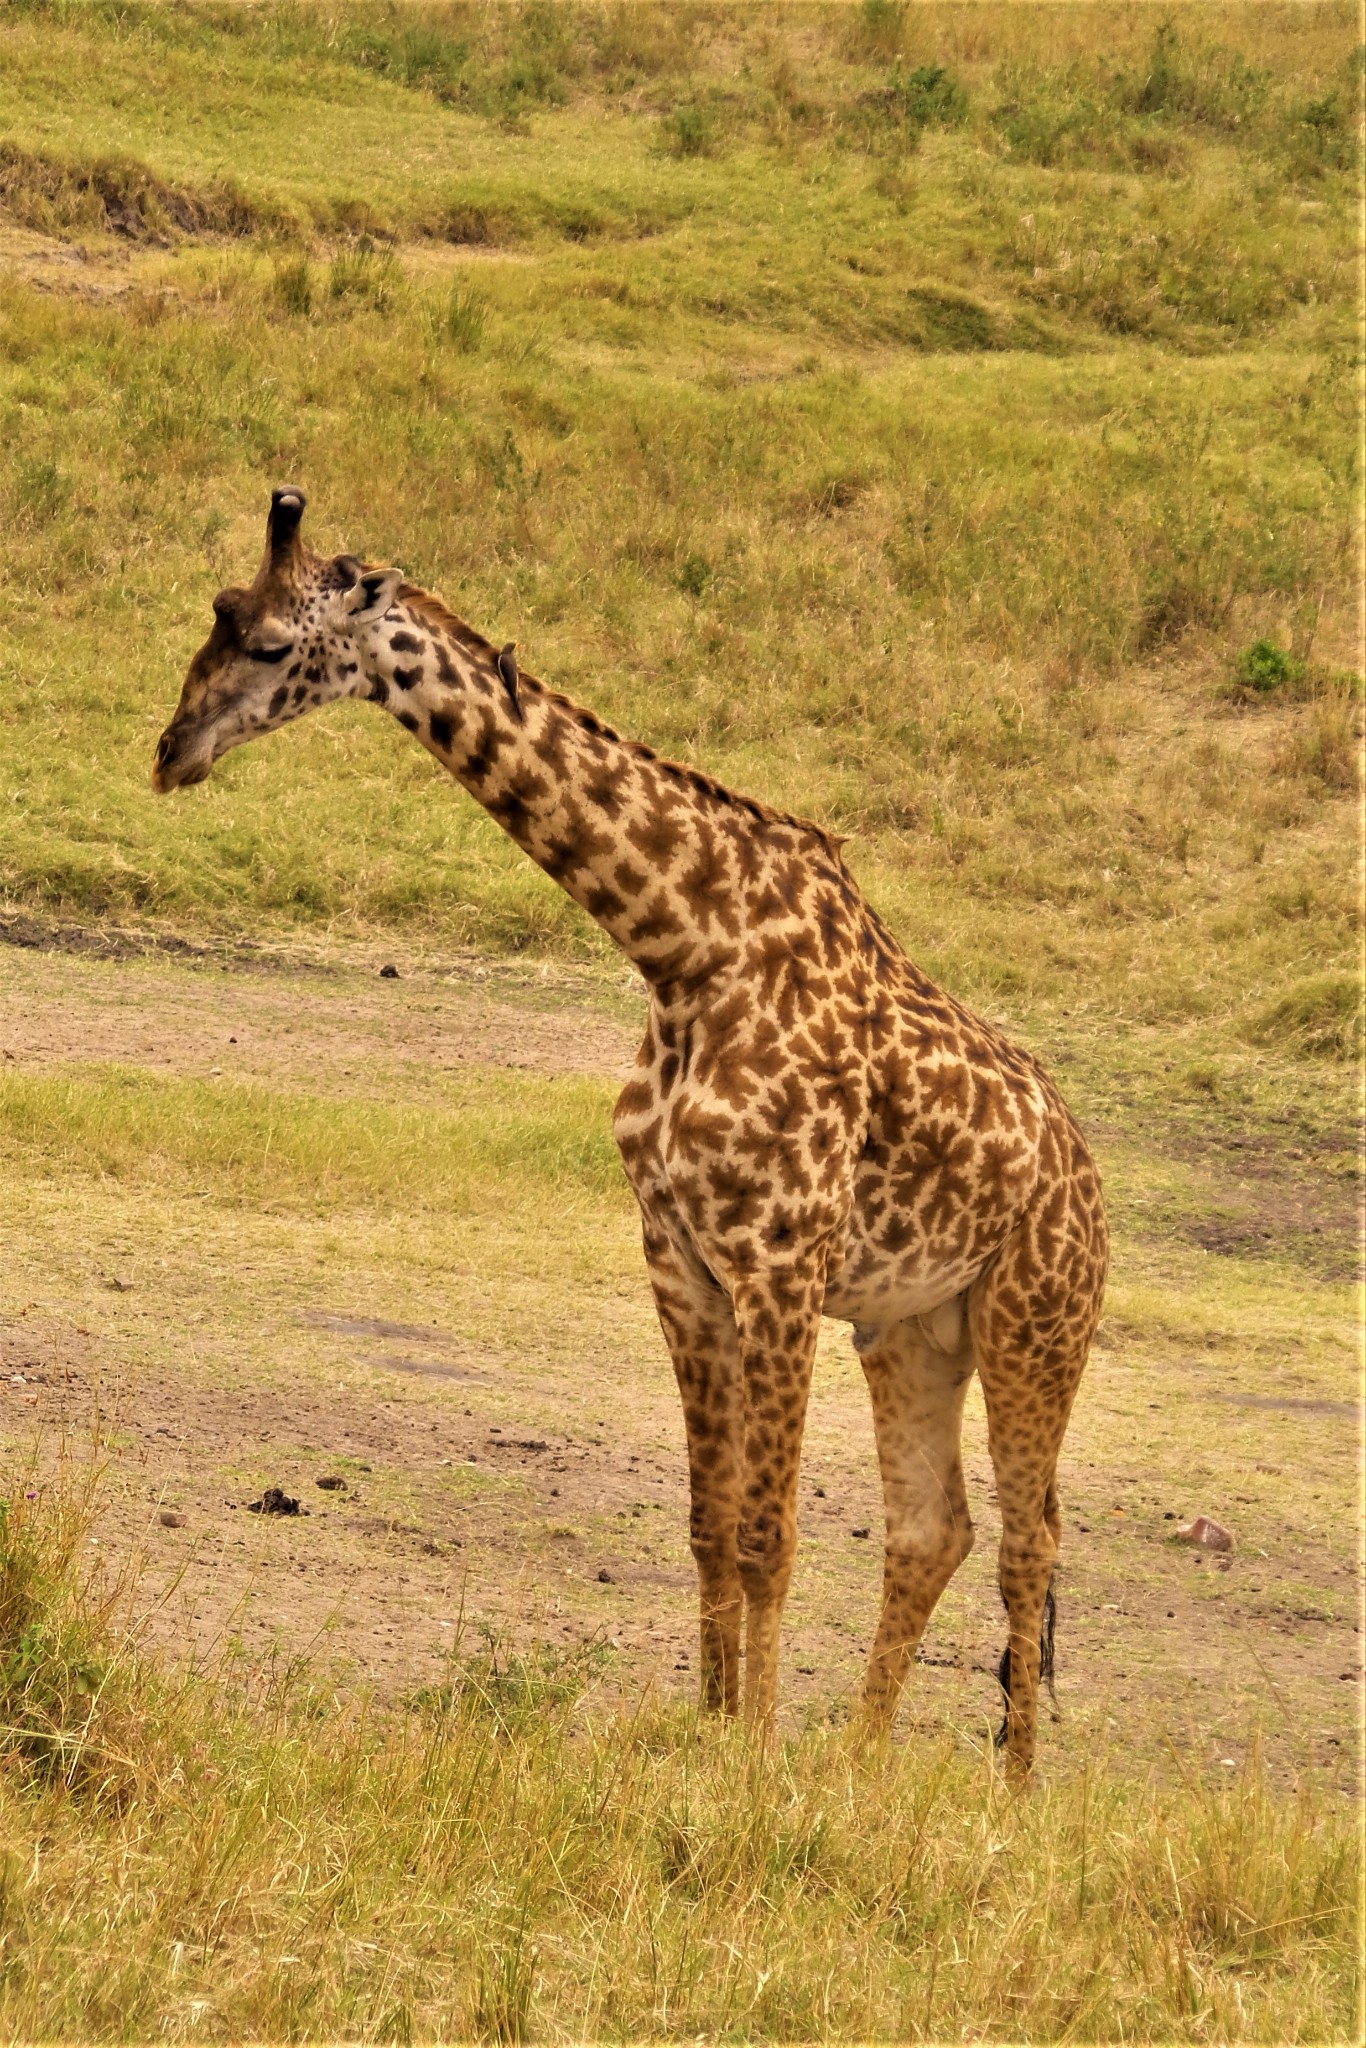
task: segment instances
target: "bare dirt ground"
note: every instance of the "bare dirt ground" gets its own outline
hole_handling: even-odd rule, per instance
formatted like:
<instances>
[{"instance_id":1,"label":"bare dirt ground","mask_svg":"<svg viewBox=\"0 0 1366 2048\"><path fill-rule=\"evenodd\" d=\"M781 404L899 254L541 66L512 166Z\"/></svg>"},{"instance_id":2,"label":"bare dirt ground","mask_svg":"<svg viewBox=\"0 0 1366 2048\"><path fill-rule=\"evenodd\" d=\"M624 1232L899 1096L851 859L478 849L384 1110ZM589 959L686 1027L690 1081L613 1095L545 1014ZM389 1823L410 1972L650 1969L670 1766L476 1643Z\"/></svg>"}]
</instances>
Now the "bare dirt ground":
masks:
<instances>
[{"instance_id":1,"label":"bare dirt ground","mask_svg":"<svg viewBox=\"0 0 1366 2048\"><path fill-rule=\"evenodd\" d=\"M213 1662L307 1655L336 1679L398 1692L435 1678L455 1645L603 1641L609 1689L692 1689L696 1635L680 1419L641 1273L576 1360L549 1365L535 1338L495 1343L449 1319L377 1315L368 1300L273 1297L264 1307L270 1371L239 1368L229 1336L189 1332L177 1351L180 1307L130 1255L121 1267L57 1241L25 1248L24 1281L6 1285L0 1317L0 1427L9 1461L99 1442L110 1469L92 1550L141 1573L134 1600L147 1640L165 1653ZM1240 1759L1257 1723L1277 1765L1348 1770L1355 1752L1361 1635L1355 1493L1359 1420L1350 1373L1328 1384L1300 1361L1253 1372L1206 1334L1153 1348L1117 1317L1102 1334L1063 1457L1066 1544L1060 1578L1060 1724L1050 1742L1176 1752L1214 1770ZM12 922L0 958L0 1051L12 1071L118 1060L144 1068L418 1096L460 1062L615 1075L631 1063L637 1032L581 983L512 969L377 974L382 962L306 964L159 952ZM802 1541L785 1642L785 1694L792 1717L843 1713L872 1633L880 1571L880 1508L867 1403L846 1331L828 1325L817 1368L801 1488ZM998 1709L993 1673L1003 1634L993 1580L996 1531L980 1401L973 1394L965 1447L979 1546L941 1604L925 1643L909 1715L982 1732ZM1236 1529L1234 1556L1208 1559L1172 1543L1175 1519L1208 1511ZM1235 1154L1215 1211L1256 1214L1255 1191ZM266 1485L280 1486L305 1512L273 1518L250 1510ZM1285 1202L1285 1172L1267 1178L1273 1200Z\"/></svg>"},{"instance_id":2,"label":"bare dirt ground","mask_svg":"<svg viewBox=\"0 0 1366 2048\"><path fill-rule=\"evenodd\" d=\"M466 1061L550 1073L626 1074L635 1058L641 1031L574 998L572 978L504 973L474 962L444 976L404 969L388 980L377 970L395 964L387 954L367 974L241 947L162 952L133 937L53 926L20 915L0 916L0 944L46 961L38 976L25 976L10 952L11 971L0 984L0 1057L30 1066L66 1062L129 1062L151 1070L203 1075L224 1072L273 1083L390 1081L396 1070L418 1087Z\"/></svg>"}]
</instances>

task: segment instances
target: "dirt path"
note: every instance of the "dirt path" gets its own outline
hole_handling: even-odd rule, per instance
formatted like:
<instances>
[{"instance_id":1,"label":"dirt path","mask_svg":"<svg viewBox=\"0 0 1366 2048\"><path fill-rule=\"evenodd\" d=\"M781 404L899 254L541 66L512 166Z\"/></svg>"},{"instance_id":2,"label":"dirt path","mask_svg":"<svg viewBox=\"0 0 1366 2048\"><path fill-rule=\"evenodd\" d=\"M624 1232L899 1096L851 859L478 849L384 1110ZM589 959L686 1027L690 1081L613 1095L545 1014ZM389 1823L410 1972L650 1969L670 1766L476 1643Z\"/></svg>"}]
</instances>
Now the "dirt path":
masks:
<instances>
[{"instance_id":1,"label":"dirt path","mask_svg":"<svg viewBox=\"0 0 1366 2048\"><path fill-rule=\"evenodd\" d=\"M396 1069L414 1086L467 1062L550 1073L627 1074L634 1060L641 1030L584 1000L569 978L478 966L440 971L406 964L392 979L380 971L394 964L388 953L369 966L342 959L323 965L230 953L170 956L135 946L80 949L78 940L27 920L10 920L0 961L0 1058L27 1068L66 1062L125 1062L162 1072L230 1075L347 1094L390 1084Z\"/></svg>"}]
</instances>

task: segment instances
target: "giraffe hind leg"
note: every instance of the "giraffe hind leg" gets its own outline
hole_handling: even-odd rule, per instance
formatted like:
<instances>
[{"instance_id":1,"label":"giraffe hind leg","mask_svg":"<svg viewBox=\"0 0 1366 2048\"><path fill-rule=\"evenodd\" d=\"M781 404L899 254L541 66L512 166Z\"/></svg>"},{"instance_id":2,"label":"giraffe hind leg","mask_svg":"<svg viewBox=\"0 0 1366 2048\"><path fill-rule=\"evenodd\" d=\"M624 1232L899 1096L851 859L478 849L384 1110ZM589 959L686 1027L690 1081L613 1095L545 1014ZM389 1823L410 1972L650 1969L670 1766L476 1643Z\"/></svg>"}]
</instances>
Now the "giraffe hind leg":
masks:
<instances>
[{"instance_id":1,"label":"giraffe hind leg","mask_svg":"<svg viewBox=\"0 0 1366 2048\"><path fill-rule=\"evenodd\" d=\"M1040 1639L1039 1681L1048 1685L1050 1699L1056 1715L1057 1699L1055 1681L1056 1598L1051 1578L1045 1597ZM1005 1703L1003 1718L994 1738L994 1746L999 1750L1007 1746L1010 1724L1011 1684L1011 1658L1010 1645L1008 1640L999 1660L997 1677Z\"/></svg>"},{"instance_id":2,"label":"giraffe hind leg","mask_svg":"<svg viewBox=\"0 0 1366 2048\"><path fill-rule=\"evenodd\" d=\"M887 1517L882 1606L864 1688L864 1712L873 1730L889 1727L919 1641L942 1592L972 1547L973 1536L961 1460L962 1411L974 1364L967 1343L951 1352L927 1340L915 1321L894 1326L857 1345L870 1392Z\"/></svg>"}]
</instances>

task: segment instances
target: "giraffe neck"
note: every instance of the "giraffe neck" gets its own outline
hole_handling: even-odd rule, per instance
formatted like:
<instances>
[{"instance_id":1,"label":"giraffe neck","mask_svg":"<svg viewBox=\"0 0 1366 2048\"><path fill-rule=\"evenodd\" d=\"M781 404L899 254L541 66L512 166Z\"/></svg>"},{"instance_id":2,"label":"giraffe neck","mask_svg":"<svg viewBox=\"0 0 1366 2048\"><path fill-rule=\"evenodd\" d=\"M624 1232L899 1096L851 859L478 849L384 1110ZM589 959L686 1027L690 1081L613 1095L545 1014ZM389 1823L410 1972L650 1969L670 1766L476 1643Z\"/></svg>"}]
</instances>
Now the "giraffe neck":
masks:
<instances>
[{"instance_id":1,"label":"giraffe neck","mask_svg":"<svg viewBox=\"0 0 1366 2048\"><path fill-rule=\"evenodd\" d=\"M796 909L790 867L800 839L824 846L823 834L729 792L695 771L660 760L646 747L622 740L591 713L524 674L510 688L500 674L494 649L424 593L403 585L395 605L375 632L356 693L379 701L438 759L505 830L627 953L663 1004L686 1003L732 960L758 893L780 892L770 914Z\"/></svg>"}]
</instances>

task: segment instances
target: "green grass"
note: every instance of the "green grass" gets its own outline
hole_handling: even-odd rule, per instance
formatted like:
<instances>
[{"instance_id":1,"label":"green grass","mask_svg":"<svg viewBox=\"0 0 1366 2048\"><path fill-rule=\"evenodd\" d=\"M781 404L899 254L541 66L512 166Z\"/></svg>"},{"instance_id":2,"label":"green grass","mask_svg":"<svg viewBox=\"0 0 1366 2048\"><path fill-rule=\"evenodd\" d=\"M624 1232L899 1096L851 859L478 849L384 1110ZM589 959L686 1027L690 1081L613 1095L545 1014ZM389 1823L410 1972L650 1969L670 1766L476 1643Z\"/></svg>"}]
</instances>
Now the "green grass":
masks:
<instances>
[{"instance_id":1,"label":"green grass","mask_svg":"<svg viewBox=\"0 0 1366 2048\"><path fill-rule=\"evenodd\" d=\"M502 1203L535 1210L553 1198L562 1213L572 1213L573 1198L625 1202L626 1190L610 1129L611 1084L490 1071L448 1082L439 1107L331 1100L229 1081L170 1079L135 1069L102 1068L70 1074L0 1074L0 1148L17 1168L25 1162L52 1175L101 1176L179 1190L212 1184L216 1197L268 1211L324 1213L397 1204L410 1211L482 1213L491 1183L499 1184Z\"/></svg>"},{"instance_id":2,"label":"green grass","mask_svg":"<svg viewBox=\"0 0 1366 2048\"><path fill-rule=\"evenodd\" d=\"M1291 987L1354 966L1356 375L1352 23L1347 11L1145 10L990 8L538 9L101 8L12 8L0 30L1 204L29 278L88 280L87 294L10 287L0 319L0 492L8 517L0 688L13 800L0 816L0 876L13 899L67 912L225 929L418 927L439 941L601 956L601 938L477 811L374 713L339 711L231 760L193 800L163 806L146 789L147 758L219 584L254 568L266 487L286 475L309 487L317 541L395 560L626 730L847 833L866 886L926 963L968 994L1025 1007L1095 1001L1135 1019L1257 1031ZM1245 689L1238 663L1262 642L1282 648L1294 686ZM85 266L28 259L35 233L87 251Z\"/></svg>"},{"instance_id":3,"label":"green grass","mask_svg":"<svg viewBox=\"0 0 1366 2048\"><path fill-rule=\"evenodd\" d=\"M74 1594L62 1566L74 1541L70 1502L46 1492L8 1499L0 1525L0 1590L6 1620L23 1612L27 1661L8 1647L0 1683L7 1717L41 1722L53 1739L16 1752L0 1784L0 1838L42 1840L42 1856L8 1853L0 2016L15 2037L471 2037L487 2040L668 2036L957 2039L964 2028L1021 2039L1321 2041L1351 2032L1357 1911L1356 1830L1340 1804L1274 1793L1253 1756L1236 1782L1135 1783L1100 1757L1078 1759L1032 1799L1012 1797L986 1755L951 1739L870 1752L819 1728L759 1754L743 1734L647 1699L614 1714L592 1704L596 1656L453 1654L445 1683L402 1706L365 1711L286 1669L245 1690L157 1674Z\"/></svg>"}]
</instances>

